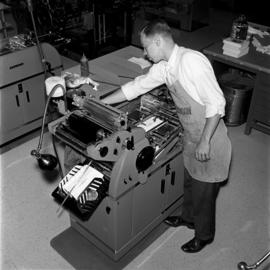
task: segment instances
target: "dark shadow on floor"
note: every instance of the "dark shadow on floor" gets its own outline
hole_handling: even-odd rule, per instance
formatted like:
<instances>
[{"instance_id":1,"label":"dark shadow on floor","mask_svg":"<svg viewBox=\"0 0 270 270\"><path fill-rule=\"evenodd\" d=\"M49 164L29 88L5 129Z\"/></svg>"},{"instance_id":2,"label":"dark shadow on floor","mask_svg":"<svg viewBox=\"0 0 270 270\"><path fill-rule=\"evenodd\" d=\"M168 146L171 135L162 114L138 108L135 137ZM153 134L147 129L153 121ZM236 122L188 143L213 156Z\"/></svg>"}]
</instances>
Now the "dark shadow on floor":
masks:
<instances>
[{"instance_id":1,"label":"dark shadow on floor","mask_svg":"<svg viewBox=\"0 0 270 270\"><path fill-rule=\"evenodd\" d=\"M145 249L160 236L166 231L168 227L162 223L157 227L117 262L114 261L95 246L78 232L74 228L70 227L57 236L51 240L50 244L55 250L58 253L76 269L81 270L85 269L90 270L118 270L122 269L126 266L138 256Z\"/></svg>"}]
</instances>

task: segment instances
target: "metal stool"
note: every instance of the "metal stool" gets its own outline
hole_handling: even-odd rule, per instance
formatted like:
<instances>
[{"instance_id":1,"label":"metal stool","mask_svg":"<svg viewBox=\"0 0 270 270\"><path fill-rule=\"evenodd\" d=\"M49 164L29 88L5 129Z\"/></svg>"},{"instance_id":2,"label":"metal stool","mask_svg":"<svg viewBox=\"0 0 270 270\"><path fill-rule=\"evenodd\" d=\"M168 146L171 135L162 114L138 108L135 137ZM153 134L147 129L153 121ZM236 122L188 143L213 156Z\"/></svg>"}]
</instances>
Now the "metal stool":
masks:
<instances>
[{"instance_id":1,"label":"metal stool","mask_svg":"<svg viewBox=\"0 0 270 270\"><path fill-rule=\"evenodd\" d=\"M242 262L238 263L238 269L241 270L246 270L255 269L263 263L270 255L270 251L268 252L259 260L254 264L252 265L247 265L247 263L246 262Z\"/></svg>"}]
</instances>

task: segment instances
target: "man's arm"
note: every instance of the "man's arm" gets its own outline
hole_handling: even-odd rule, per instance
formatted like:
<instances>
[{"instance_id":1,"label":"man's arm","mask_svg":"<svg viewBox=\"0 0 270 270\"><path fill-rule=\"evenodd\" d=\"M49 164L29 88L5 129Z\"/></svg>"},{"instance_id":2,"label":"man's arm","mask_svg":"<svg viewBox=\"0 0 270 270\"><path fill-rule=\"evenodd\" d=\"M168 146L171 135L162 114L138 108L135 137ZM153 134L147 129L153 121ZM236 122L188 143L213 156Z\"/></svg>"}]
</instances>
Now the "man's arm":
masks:
<instances>
[{"instance_id":1,"label":"man's arm","mask_svg":"<svg viewBox=\"0 0 270 270\"><path fill-rule=\"evenodd\" d=\"M121 88L117 90L111 94L100 100L106 104L113 104L121 102L127 100L127 99L123 92Z\"/></svg>"},{"instance_id":2,"label":"man's arm","mask_svg":"<svg viewBox=\"0 0 270 270\"><path fill-rule=\"evenodd\" d=\"M147 74L141 75L137 77L133 80L121 86L121 88L110 95L100 100L103 102L109 104L118 103L127 100L131 100L137 98L137 97L150 91L156 87L163 84L165 81L164 63L160 62L157 64L153 65L150 69Z\"/></svg>"},{"instance_id":3,"label":"man's arm","mask_svg":"<svg viewBox=\"0 0 270 270\"><path fill-rule=\"evenodd\" d=\"M210 159L210 143L212 136L214 133L219 122L221 116L218 114L217 114L212 117L206 118L206 122L202 133L201 138L195 150L195 156L197 160L202 161L206 161Z\"/></svg>"}]
</instances>

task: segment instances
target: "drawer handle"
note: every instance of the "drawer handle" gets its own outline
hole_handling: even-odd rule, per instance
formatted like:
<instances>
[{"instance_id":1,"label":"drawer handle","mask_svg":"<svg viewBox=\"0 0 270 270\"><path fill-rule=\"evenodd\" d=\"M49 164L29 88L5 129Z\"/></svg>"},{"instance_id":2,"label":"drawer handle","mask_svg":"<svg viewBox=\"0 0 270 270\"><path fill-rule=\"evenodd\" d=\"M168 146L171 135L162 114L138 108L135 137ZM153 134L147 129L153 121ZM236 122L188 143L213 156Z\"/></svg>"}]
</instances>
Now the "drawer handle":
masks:
<instances>
[{"instance_id":1,"label":"drawer handle","mask_svg":"<svg viewBox=\"0 0 270 270\"><path fill-rule=\"evenodd\" d=\"M30 98L29 93L30 92L26 91L27 102L30 103Z\"/></svg>"},{"instance_id":2,"label":"drawer handle","mask_svg":"<svg viewBox=\"0 0 270 270\"><path fill-rule=\"evenodd\" d=\"M18 95L16 95L16 99L17 107L20 107L20 104Z\"/></svg>"},{"instance_id":3,"label":"drawer handle","mask_svg":"<svg viewBox=\"0 0 270 270\"><path fill-rule=\"evenodd\" d=\"M175 171L173 171L171 175L171 185L174 186L175 184Z\"/></svg>"},{"instance_id":4,"label":"drawer handle","mask_svg":"<svg viewBox=\"0 0 270 270\"><path fill-rule=\"evenodd\" d=\"M167 164L166 169L166 176L170 174L171 170L170 164Z\"/></svg>"},{"instance_id":5,"label":"drawer handle","mask_svg":"<svg viewBox=\"0 0 270 270\"><path fill-rule=\"evenodd\" d=\"M23 91L23 87L21 83L19 84L18 85L18 89L19 93L22 93Z\"/></svg>"},{"instance_id":6,"label":"drawer handle","mask_svg":"<svg viewBox=\"0 0 270 270\"><path fill-rule=\"evenodd\" d=\"M161 193L164 194L165 190L165 179L162 179L161 182Z\"/></svg>"}]
</instances>

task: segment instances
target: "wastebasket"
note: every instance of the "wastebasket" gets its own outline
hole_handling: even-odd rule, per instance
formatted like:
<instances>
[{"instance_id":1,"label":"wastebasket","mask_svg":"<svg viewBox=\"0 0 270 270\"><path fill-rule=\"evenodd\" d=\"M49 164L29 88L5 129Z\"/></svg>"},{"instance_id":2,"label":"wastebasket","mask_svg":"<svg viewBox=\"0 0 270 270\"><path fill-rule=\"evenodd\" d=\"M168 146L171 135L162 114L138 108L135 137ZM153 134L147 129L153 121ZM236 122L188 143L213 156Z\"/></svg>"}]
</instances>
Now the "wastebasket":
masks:
<instances>
[{"instance_id":1,"label":"wastebasket","mask_svg":"<svg viewBox=\"0 0 270 270\"><path fill-rule=\"evenodd\" d=\"M227 126L237 126L242 124L246 122L249 108L254 84L254 78L250 75L246 73L241 72L237 70L231 70L219 76L219 83L224 95L226 102L224 121Z\"/></svg>"}]
</instances>

